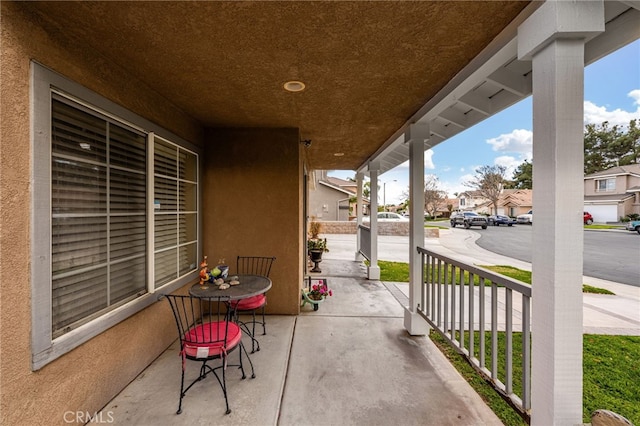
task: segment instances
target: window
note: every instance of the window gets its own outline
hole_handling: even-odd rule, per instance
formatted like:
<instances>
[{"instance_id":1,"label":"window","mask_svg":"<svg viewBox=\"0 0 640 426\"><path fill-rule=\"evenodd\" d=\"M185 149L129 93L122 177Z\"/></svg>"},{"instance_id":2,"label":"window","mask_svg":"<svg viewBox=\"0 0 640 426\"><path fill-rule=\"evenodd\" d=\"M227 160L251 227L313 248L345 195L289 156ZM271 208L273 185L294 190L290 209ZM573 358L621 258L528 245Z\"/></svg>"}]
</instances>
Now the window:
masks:
<instances>
[{"instance_id":1,"label":"window","mask_svg":"<svg viewBox=\"0 0 640 426\"><path fill-rule=\"evenodd\" d=\"M37 369L87 340L144 308L156 300L155 292L160 288L168 292L196 278L199 248L198 211L198 153L196 148L147 121L51 71L33 63L34 157L32 296L32 332L33 368Z\"/></svg>"},{"instance_id":2,"label":"window","mask_svg":"<svg viewBox=\"0 0 640 426\"><path fill-rule=\"evenodd\" d=\"M616 178L610 178L606 179L596 180L596 192L611 192L615 191L616 182Z\"/></svg>"}]
</instances>

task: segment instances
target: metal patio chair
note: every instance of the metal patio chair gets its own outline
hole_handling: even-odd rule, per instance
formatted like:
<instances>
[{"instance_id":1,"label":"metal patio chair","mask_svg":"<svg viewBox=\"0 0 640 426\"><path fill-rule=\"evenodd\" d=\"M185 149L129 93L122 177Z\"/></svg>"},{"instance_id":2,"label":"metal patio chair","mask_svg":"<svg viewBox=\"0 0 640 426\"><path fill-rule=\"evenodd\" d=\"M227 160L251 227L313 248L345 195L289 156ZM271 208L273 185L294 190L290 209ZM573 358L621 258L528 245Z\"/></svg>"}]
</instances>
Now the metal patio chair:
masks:
<instances>
[{"instance_id":1,"label":"metal patio chair","mask_svg":"<svg viewBox=\"0 0 640 426\"><path fill-rule=\"evenodd\" d=\"M247 334L251 336L252 342L252 353L260 350L260 346L255 336L256 323L261 324L263 329L263 336L266 332L265 307L267 303L266 293L248 298L230 302L230 306L234 313L236 319L244 327ZM274 257L246 256L237 256L236 274L246 274L259 275L269 277L273 262L277 259ZM241 322L237 319L241 313L251 313L252 317L252 321ZM262 320L256 320L256 311L261 308ZM249 331L248 323L252 325Z\"/></svg>"},{"instance_id":2,"label":"metal patio chair","mask_svg":"<svg viewBox=\"0 0 640 426\"><path fill-rule=\"evenodd\" d=\"M243 362L243 350L251 367L251 378L256 378L252 362L242 342L242 331L239 325L233 322L225 309L221 309L228 300L224 297L208 298L197 298L192 296L174 295L161 295L166 298L170 305L177 325L180 342L180 354L182 358L182 368L179 406L176 414L181 414L183 398L192 386L204 379L211 373L215 376L223 392L226 406L226 414L230 414L226 378L226 371L228 367L238 367L242 373L242 379L246 378ZM201 363L198 377L185 388L185 371L187 360ZM229 354L237 349L239 353L239 364L232 365L228 363ZM220 360L219 365L214 367L208 363L215 360Z\"/></svg>"}]
</instances>

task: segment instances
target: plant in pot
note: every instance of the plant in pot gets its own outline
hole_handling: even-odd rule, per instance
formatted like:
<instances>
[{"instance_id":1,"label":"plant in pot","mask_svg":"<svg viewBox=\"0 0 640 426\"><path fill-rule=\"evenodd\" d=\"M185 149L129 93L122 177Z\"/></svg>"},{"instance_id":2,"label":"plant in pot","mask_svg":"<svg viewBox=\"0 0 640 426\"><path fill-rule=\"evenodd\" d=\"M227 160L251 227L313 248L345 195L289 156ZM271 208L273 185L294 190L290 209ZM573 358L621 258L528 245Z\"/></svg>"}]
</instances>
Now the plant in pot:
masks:
<instances>
[{"instance_id":1,"label":"plant in pot","mask_svg":"<svg viewBox=\"0 0 640 426\"><path fill-rule=\"evenodd\" d=\"M308 255L310 259L314 264L314 268L310 272L321 272L318 265L322 260L322 253L329 251L327 247L327 242L326 238L322 239L318 237L321 230L321 224L318 222L311 222L309 231L310 237L307 241L307 245Z\"/></svg>"}]
</instances>

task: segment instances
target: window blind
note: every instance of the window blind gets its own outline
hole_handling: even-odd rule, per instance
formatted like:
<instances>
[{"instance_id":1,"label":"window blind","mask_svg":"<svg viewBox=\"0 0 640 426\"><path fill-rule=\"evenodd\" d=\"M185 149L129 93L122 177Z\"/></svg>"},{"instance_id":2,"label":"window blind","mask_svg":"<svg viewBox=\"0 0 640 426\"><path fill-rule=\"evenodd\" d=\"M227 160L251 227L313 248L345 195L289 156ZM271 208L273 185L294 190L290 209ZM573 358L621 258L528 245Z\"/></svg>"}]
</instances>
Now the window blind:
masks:
<instances>
[{"instance_id":1,"label":"window blind","mask_svg":"<svg viewBox=\"0 0 640 426\"><path fill-rule=\"evenodd\" d=\"M147 198L146 179L146 136L92 112L54 93L52 100L51 122L52 126L51 212L52 216L52 333L55 338L146 291L146 202Z\"/></svg>"}]
</instances>

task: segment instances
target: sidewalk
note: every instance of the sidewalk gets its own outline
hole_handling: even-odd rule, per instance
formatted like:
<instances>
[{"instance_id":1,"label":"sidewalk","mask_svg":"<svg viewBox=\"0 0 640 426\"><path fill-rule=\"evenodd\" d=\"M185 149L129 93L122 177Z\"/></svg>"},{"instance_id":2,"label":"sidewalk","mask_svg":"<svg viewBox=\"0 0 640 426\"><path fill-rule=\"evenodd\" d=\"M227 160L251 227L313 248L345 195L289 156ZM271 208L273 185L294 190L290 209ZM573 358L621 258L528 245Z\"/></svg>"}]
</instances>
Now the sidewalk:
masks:
<instances>
[{"instance_id":1,"label":"sidewalk","mask_svg":"<svg viewBox=\"0 0 640 426\"><path fill-rule=\"evenodd\" d=\"M585 276L583 283L612 291L616 295L607 295L583 293L583 316L584 334L640 335L640 287L637 287ZM450 230L440 230L440 238L427 238L423 247L441 254L475 265L510 265L530 272L532 264L487 251L474 243L481 236L475 231L457 229L455 233ZM409 262L409 237L397 236L378 236L378 260ZM323 258L334 259L355 259L356 235L327 234L328 246L331 251L325 254ZM408 283L385 283L391 291L394 285L403 294L408 297Z\"/></svg>"}]
</instances>

